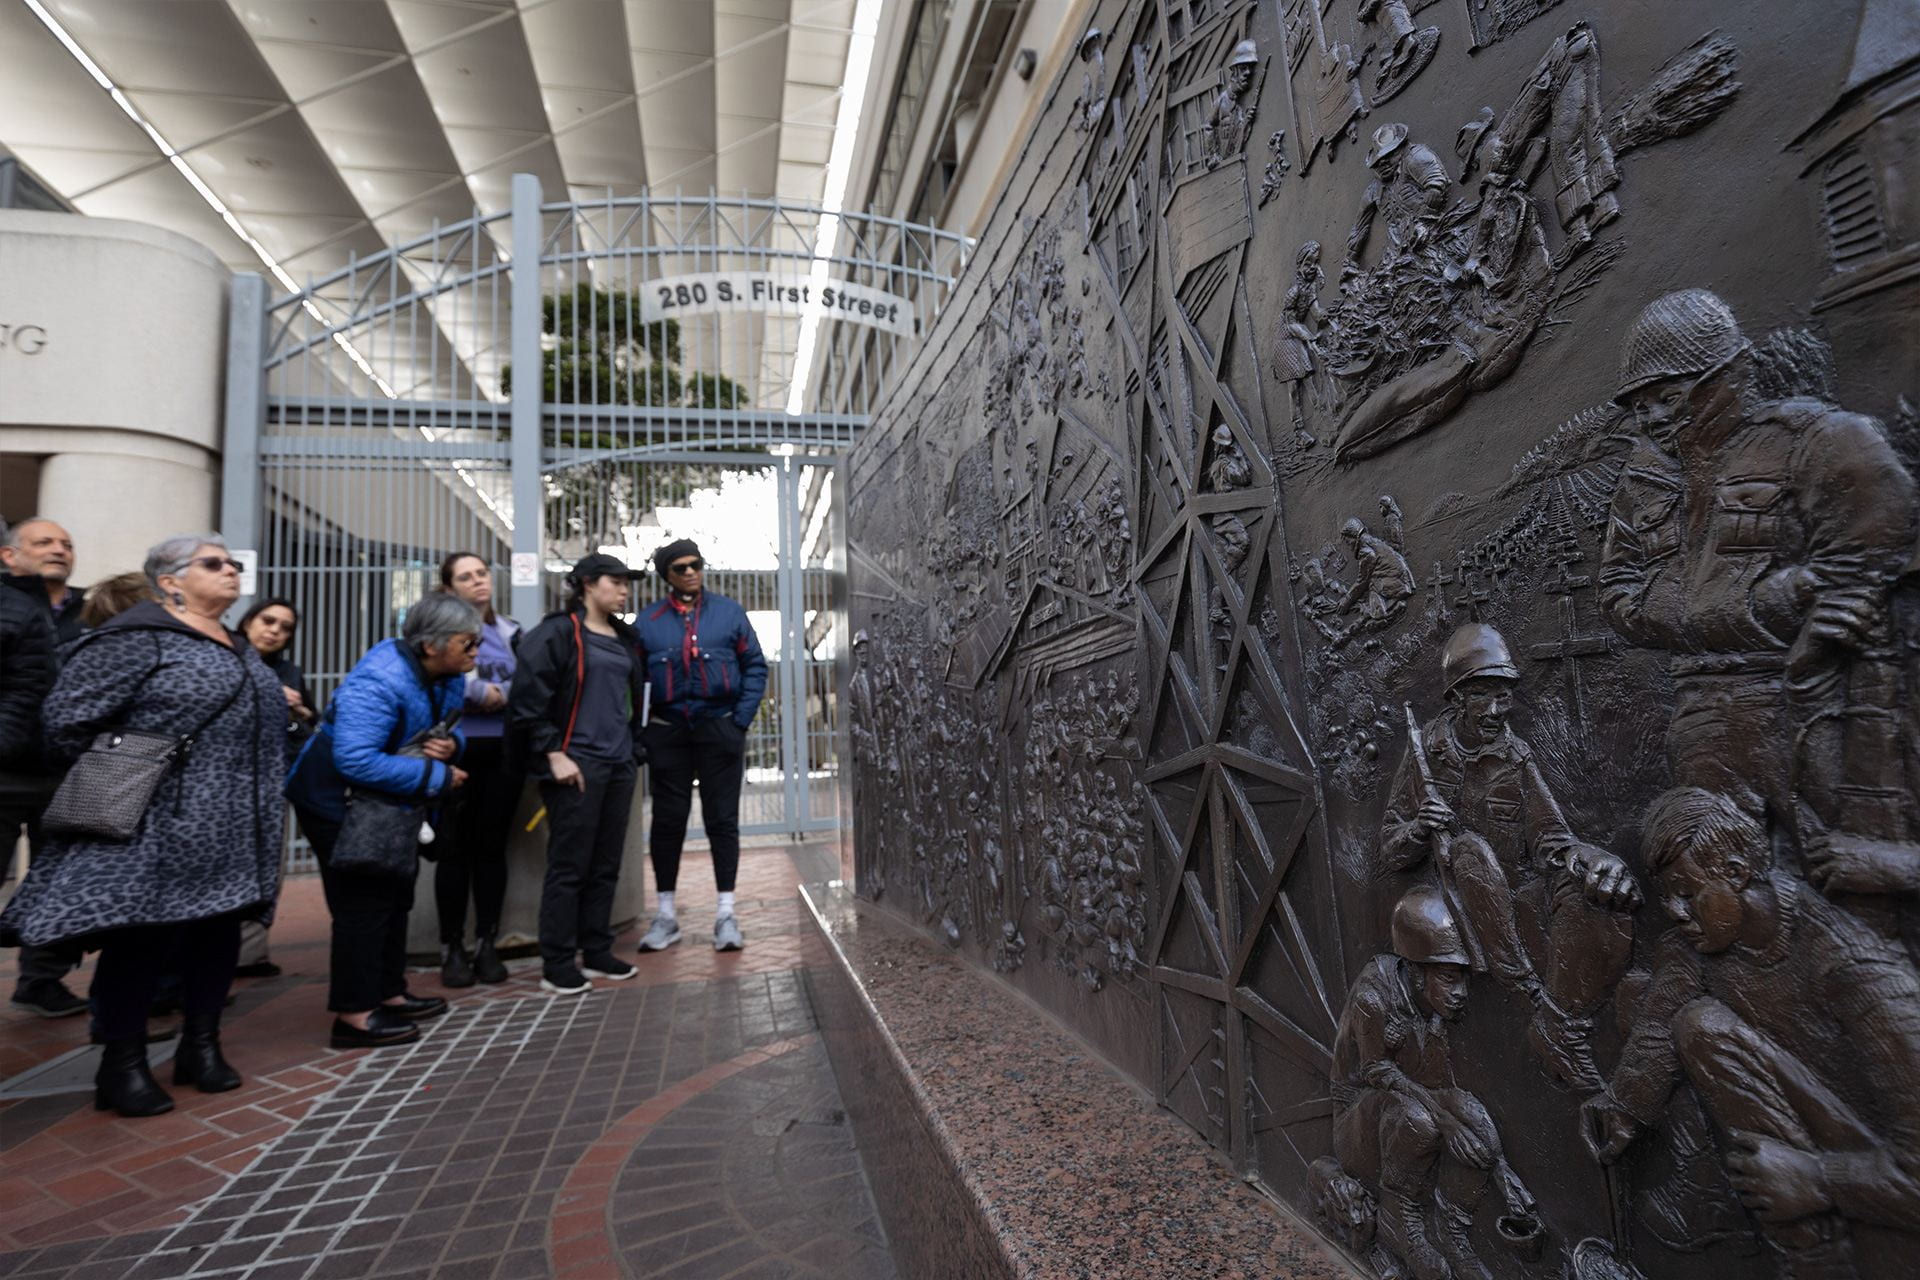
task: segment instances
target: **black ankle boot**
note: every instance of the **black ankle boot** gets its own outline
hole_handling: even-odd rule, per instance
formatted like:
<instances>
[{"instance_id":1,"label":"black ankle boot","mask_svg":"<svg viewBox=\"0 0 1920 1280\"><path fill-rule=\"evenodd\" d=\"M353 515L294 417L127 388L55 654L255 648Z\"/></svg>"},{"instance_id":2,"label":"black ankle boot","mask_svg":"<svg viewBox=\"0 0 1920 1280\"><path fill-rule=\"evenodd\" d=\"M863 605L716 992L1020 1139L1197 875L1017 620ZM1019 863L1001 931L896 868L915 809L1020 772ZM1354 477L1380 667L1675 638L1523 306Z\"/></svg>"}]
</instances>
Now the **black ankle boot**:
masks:
<instances>
[{"instance_id":1,"label":"black ankle boot","mask_svg":"<svg viewBox=\"0 0 1920 1280\"><path fill-rule=\"evenodd\" d=\"M126 1117L142 1117L162 1114L173 1110L173 1100L157 1083L149 1068L144 1037L107 1041L102 1050L100 1065L96 1073L95 1105L97 1110L113 1110Z\"/></svg>"},{"instance_id":2,"label":"black ankle boot","mask_svg":"<svg viewBox=\"0 0 1920 1280\"><path fill-rule=\"evenodd\" d=\"M173 1083L177 1085L195 1084L203 1094L234 1090L242 1084L242 1077L222 1056L219 1038L220 1014L188 1014L184 1021L174 1061Z\"/></svg>"},{"instance_id":3,"label":"black ankle boot","mask_svg":"<svg viewBox=\"0 0 1920 1280\"><path fill-rule=\"evenodd\" d=\"M450 990L474 986L475 976L474 969L461 943L442 944L442 985Z\"/></svg>"},{"instance_id":4,"label":"black ankle boot","mask_svg":"<svg viewBox=\"0 0 1920 1280\"><path fill-rule=\"evenodd\" d=\"M506 982L511 975L499 957L494 938L483 933L477 940L473 958L473 973L481 983L497 984Z\"/></svg>"}]
</instances>

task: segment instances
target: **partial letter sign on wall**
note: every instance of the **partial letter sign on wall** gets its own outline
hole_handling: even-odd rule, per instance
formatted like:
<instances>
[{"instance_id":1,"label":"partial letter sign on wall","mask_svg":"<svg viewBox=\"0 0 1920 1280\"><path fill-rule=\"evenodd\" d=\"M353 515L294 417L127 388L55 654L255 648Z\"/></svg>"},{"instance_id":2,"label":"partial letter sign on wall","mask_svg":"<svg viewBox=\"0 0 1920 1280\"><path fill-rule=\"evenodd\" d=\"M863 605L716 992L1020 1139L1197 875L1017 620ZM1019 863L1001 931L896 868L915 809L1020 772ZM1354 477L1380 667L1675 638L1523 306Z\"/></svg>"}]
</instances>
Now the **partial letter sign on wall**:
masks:
<instances>
[{"instance_id":1,"label":"partial letter sign on wall","mask_svg":"<svg viewBox=\"0 0 1920 1280\"><path fill-rule=\"evenodd\" d=\"M42 326L35 324L14 324L0 323L0 352L12 352L27 356L37 355L46 347L48 340L47 330Z\"/></svg>"},{"instance_id":2,"label":"partial letter sign on wall","mask_svg":"<svg viewBox=\"0 0 1920 1280\"><path fill-rule=\"evenodd\" d=\"M746 312L804 316L812 312L826 319L845 320L874 326L902 336L915 336L918 324L908 299L865 286L834 280L818 286L807 276L785 273L732 271L683 274L652 280L641 287L643 320L649 323L693 313Z\"/></svg>"}]
</instances>

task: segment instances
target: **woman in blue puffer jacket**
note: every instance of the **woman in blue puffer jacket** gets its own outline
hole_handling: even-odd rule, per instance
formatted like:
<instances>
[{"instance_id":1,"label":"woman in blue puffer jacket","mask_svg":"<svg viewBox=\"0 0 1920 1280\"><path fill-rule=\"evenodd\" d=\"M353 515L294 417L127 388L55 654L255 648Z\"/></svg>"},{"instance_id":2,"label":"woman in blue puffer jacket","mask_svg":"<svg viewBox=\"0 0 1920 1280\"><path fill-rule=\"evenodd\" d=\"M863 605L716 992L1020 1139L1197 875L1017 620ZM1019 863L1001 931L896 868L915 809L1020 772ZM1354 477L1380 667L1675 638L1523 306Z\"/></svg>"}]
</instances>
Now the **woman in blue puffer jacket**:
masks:
<instances>
[{"instance_id":1,"label":"woman in blue puffer jacket","mask_svg":"<svg viewBox=\"0 0 1920 1280\"><path fill-rule=\"evenodd\" d=\"M288 796L318 860L332 924L329 1009L336 1013L330 1044L339 1049L406 1043L419 1038L418 1022L445 1012L445 999L413 996L405 988L406 934L414 891L414 878L383 877L334 868L331 856L344 819L348 787L418 802L443 799L466 781L466 772L454 763L465 742L456 730L428 737L418 747L425 755L399 755L401 747L456 715L465 697L464 674L474 666L482 621L476 610L455 596L438 594L425 597L408 611L400 639L380 642L356 665L334 695L325 719L289 772Z\"/></svg>"}]
</instances>

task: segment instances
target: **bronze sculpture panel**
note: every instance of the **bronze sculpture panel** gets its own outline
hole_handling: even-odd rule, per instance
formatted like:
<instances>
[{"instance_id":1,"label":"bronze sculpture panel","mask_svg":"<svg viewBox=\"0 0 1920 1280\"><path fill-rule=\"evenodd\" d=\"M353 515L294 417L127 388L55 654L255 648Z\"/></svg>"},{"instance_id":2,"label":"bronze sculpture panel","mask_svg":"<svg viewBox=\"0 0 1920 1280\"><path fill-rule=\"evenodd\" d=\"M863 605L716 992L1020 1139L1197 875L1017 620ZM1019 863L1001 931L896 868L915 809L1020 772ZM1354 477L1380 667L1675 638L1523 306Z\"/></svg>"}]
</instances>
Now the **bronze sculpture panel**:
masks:
<instances>
[{"instance_id":1,"label":"bronze sculpture panel","mask_svg":"<svg viewBox=\"0 0 1920 1280\"><path fill-rule=\"evenodd\" d=\"M1920 1235L1920 192L1920 14L1910 0L1632 6L1578 0L1103 0L1053 95L967 278L849 465L852 779L857 888L1058 1013L1274 1195L1319 1218L1361 1266L1383 1277L1888 1277L1909 1275Z\"/></svg>"}]
</instances>

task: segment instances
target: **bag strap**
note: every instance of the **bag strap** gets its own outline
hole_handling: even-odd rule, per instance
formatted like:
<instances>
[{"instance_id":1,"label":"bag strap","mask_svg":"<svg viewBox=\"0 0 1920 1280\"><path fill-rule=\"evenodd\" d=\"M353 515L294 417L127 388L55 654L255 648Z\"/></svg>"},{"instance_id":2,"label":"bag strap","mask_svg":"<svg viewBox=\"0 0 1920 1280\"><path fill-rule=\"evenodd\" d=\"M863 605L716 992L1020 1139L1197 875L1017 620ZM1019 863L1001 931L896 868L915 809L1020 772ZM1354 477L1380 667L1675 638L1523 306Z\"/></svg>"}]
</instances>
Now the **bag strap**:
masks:
<instances>
[{"instance_id":1,"label":"bag strap","mask_svg":"<svg viewBox=\"0 0 1920 1280\"><path fill-rule=\"evenodd\" d=\"M198 736L231 707L237 700L242 692L252 685L252 680L244 665L244 658L239 681L234 689L215 711L198 723L194 729L182 737L182 749L189 749Z\"/></svg>"}]
</instances>

